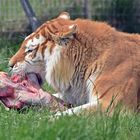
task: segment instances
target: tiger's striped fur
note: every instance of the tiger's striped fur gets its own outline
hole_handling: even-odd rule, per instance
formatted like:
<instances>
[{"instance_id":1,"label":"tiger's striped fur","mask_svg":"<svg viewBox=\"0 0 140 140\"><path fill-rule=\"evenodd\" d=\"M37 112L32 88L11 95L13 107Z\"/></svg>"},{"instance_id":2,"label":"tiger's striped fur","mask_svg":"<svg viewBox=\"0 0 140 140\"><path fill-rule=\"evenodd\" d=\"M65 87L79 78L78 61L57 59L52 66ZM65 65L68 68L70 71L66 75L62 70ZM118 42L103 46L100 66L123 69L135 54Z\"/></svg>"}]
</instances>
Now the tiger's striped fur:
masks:
<instances>
[{"instance_id":1,"label":"tiger's striped fur","mask_svg":"<svg viewBox=\"0 0 140 140\"><path fill-rule=\"evenodd\" d=\"M28 69L26 62L34 66L39 63L43 63L45 66L45 78L49 84L51 84L61 95L62 99L71 104L76 105L83 105L83 108L87 108L91 105L96 108L98 102L102 104L102 108L107 108L114 97L115 97L112 107L116 106L118 102L124 103L126 107L137 108L140 100L140 35L136 34L131 34L120 32L105 23L81 19L71 20L69 17L68 13L63 13L57 18L52 20L45 23L35 32L26 38L18 52L12 57L10 61L10 65L14 65L18 63L26 65L24 69ZM38 43L36 38L40 38L39 39ZM33 68L32 71L37 72ZM17 67L20 69L20 66Z\"/></svg>"}]
</instances>

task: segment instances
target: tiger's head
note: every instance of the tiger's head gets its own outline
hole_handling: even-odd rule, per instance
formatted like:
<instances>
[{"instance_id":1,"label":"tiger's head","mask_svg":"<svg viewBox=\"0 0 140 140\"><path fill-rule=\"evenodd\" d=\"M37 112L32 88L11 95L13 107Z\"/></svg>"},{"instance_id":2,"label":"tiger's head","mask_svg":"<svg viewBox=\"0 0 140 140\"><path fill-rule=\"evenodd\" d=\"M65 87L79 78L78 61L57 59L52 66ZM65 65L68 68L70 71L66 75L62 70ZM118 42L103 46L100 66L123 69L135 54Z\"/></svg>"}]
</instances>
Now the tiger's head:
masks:
<instances>
[{"instance_id":1,"label":"tiger's head","mask_svg":"<svg viewBox=\"0 0 140 140\"><path fill-rule=\"evenodd\" d=\"M31 61L29 61L34 55L38 55L36 53L39 45L40 45L45 42L46 39L45 38L44 34L41 32L40 31L42 27L40 28L35 32L38 34L33 33L27 37L25 39L21 45L19 49L14 56L13 55L9 62L10 69L12 73L17 74L23 74L33 72L33 71L37 73L40 73L40 75L42 78L42 80L44 80L43 78L45 75L45 66L43 62L39 57L35 64Z\"/></svg>"},{"instance_id":2,"label":"tiger's head","mask_svg":"<svg viewBox=\"0 0 140 140\"><path fill-rule=\"evenodd\" d=\"M27 73L34 72L39 74L42 78L42 80L45 80L45 75L49 75L50 78L50 71L53 71L53 66L56 62L59 59L60 55L69 39L72 39L73 35L74 34L76 30L76 26L72 25L69 14L65 12L62 12L57 18L47 22L40 26L37 30L27 37L26 37L21 46L15 55L10 59L9 64L9 65L12 69L12 73Z\"/></svg>"}]
</instances>

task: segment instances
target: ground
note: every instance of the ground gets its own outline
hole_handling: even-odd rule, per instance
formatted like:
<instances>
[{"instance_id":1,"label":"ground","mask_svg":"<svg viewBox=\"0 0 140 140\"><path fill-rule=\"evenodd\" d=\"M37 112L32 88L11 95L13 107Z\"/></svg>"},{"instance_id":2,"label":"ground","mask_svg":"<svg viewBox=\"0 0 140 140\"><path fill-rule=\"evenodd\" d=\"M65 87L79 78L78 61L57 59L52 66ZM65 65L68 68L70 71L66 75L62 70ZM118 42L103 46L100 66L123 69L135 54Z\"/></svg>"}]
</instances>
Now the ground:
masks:
<instances>
[{"instance_id":1,"label":"ground","mask_svg":"<svg viewBox=\"0 0 140 140\"><path fill-rule=\"evenodd\" d=\"M38 112L36 109L28 109L23 112L13 111L15 110L6 111L3 106L0 106L0 140L57 140L140 140L140 114L135 113L126 111L125 113L121 113L119 108L117 108L114 113L110 116L106 113L101 113L100 111L89 114L91 115L86 114L82 114L78 116L75 115L71 116L67 116L63 117L63 116L56 120L50 120L50 116L54 115L46 109L41 108ZM0 39L0 70L8 71L7 67L8 59L18 48L20 41L16 42L17 41L8 41L4 39ZM43 87L47 90L52 91L52 89L46 85Z\"/></svg>"}]
</instances>

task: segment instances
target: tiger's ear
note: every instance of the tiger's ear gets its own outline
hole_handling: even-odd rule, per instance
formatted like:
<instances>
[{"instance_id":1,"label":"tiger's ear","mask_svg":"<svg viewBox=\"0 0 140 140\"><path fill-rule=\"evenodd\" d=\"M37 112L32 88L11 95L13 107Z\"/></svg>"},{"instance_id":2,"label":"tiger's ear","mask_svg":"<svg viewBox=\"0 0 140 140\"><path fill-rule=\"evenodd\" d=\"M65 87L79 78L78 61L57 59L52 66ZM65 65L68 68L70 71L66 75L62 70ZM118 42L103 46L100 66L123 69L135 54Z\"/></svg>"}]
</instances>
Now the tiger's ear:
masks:
<instances>
[{"instance_id":1,"label":"tiger's ear","mask_svg":"<svg viewBox=\"0 0 140 140\"><path fill-rule=\"evenodd\" d=\"M75 24L70 25L68 26L68 30L62 33L63 34L59 37L62 38L68 38L75 34L77 30L77 25Z\"/></svg>"},{"instance_id":2,"label":"tiger's ear","mask_svg":"<svg viewBox=\"0 0 140 140\"><path fill-rule=\"evenodd\" d=\"M70 19L70 14L67 12L63 12L57 17L59 18L66 19Z\"/></svg>"},{"instance_id":3,"label":"tiger's ear","mask_svg":"<svg viewBox=\"0 0 140 140\"><path fill-rule=\"evenodd\" d=\"M77 29L77 25L75 24L71 24L73 25L65 26L63 29L63 30L56 33L51 33L53 32L48 31L54 41L59 41L63 39L72 39L74 34L76 33Z\"/></svg>"}]
</instances>

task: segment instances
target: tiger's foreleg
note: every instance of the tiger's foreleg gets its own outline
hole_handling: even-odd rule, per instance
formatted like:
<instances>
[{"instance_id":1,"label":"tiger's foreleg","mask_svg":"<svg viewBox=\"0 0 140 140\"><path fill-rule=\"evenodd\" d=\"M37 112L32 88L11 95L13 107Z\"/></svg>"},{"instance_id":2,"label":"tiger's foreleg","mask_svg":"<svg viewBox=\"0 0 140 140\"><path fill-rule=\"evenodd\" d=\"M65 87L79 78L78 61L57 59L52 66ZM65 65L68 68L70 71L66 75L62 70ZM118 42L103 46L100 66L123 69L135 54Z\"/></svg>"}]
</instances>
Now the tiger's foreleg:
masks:
<instances>
[{"instance_id":1,"label":"tiger's foreleg","mask_svg":"<svg viewBox=\"0 0 140 140\"><path fill-rule=\"evenodd\" d=\"M58 93L51 94L55 97L61 99L63 99L61 95L62 94L58 92Z\"/></svg>"},{"instance_id":2,"label":"tiger's foreleg","mask_svg":"<svg viewBox=\"0 0 140 140\"><path fill-rule=\"evenodd\" d=\"M96 111L98 106L97 104L96 106L94 102L92 103L93 102L89 103L79 106L75 107L73 107L62 112L60 112L60 111L55 114L54 117L59 118L61 116L65 116L66 115L70 116L76 114L77 115L83 112L84 111Z\"/></svg>"}]
</instances>

